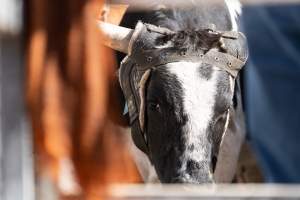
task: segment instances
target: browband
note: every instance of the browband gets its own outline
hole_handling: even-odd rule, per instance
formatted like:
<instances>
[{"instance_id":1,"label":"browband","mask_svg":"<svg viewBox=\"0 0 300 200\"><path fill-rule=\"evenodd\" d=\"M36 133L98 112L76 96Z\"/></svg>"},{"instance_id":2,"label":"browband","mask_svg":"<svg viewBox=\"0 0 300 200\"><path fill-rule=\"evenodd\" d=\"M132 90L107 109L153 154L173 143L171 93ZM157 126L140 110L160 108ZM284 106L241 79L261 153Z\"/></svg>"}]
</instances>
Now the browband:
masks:
<instances>
[{"instance_id":1,"label":"browband","mask_svg":"<svg viewBox=\"0 0 300 200\"><path fill-rule=\"evenodd\" d=\"M128 51L131 58L134 59L139 66L139 70L145 71L150 68L157 66L163 65L168 63L184 61L197 62L201 61L215 66L226 71L234 77L236 77L240 69L244 66L248 56L248 51L244 52L247 47L246 39L242 32L230 31L214 31L208 28L207 30L217 34L221 34L222 38L223 48L225 48L227 52L221 52L217 49L212 49L207 52L191 50L188 50L184 53L170 47L163 47L157 44L157 40L163 36L170 34L174 34L175 32L165 28L159 27L149 24L145 24L141 22L138 22L130 42Z\"/></svg>"}]
</instances>

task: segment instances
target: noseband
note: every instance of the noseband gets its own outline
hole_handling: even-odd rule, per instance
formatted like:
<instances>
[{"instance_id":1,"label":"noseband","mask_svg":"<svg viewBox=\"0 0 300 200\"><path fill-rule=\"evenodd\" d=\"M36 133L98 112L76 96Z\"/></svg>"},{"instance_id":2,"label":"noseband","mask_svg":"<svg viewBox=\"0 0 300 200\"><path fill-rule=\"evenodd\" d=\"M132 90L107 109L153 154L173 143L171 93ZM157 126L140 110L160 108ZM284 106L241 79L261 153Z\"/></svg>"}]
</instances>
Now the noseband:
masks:
<instances>
[{"instance_id":1,"label":"noseband","mask_svg":"<svg viewBox=\"0 0 300 200\"><path fill-rule=\"evenodd\" d=\"M146 84L150 76L152 69L165 64L182 61L206 63L219 68L227 72L233 85L240 69L244 66L248 56L248 52L247 43L244 35L240 32L228 31L216 31L210 28L192 31L186 34L182 33L182 36L168 29L138 22L129 45L129 55L122 61L119 73L119 78L120 84L127 102L133 141L137 147L145 153L151 158L151 153L149 150L145 128L145 104L146 106L145 96ZM193 42L194 36L199 37L199 48L195 48L195 44L191 44L191 46L186 48L177 48L177 42L184 39L188 39ZM200 43L207 38L215 38L210 45ZM228 127L230 111L228 110L224 131L225 133ZM183 37L191 37L189 38L181 38Z\"/></svg>"}]
</instances>

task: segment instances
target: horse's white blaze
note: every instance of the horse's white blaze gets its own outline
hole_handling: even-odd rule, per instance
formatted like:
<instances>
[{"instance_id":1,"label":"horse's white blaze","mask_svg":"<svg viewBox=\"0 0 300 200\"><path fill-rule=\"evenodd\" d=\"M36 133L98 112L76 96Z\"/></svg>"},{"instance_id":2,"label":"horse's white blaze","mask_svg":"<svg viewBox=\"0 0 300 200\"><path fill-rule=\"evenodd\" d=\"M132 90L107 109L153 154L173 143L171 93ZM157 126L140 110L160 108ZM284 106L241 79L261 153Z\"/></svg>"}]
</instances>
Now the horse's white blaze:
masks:
<instances>
[{"instance_id":1,"label":"horse's white blaze","mask_svg":"<svg viewBox=\"0 0 300 200\"><path fill-rule=\"evenodd\" d=\"M238 31L238 25L237 21L239 16L241 15L242 11L242 7L240 2L238 1L240 0L225 0L225 1L230 13L232 25L232 30L234 31Z\"/></svg>"},{"instance_id":2,"label":"horse's white blaze","mask_svg":"<svg viewBox=\"0 0 300 200\"><path fill-rule=\"evenodd\" d=\"M209 143L206 131L213 115L213 110L215 102L215 98L217 85L216 76L216 72L213 71L212 77L208 80L201 77L199 69L200 63L184 62L179 62L173 63L167 65L168 71L176 76L181 84L183 92L183 105L184 113L188 116L188 121L184 128L186 133L187 145L195 145L194 151L186 151L186 155L184 155L184 159L191 159L197 161L206 161L210 164L210 152ZM182 166L184 171L186 166ZM204 148L196 148L200 146Z\"/></svg>"}]
</instances>

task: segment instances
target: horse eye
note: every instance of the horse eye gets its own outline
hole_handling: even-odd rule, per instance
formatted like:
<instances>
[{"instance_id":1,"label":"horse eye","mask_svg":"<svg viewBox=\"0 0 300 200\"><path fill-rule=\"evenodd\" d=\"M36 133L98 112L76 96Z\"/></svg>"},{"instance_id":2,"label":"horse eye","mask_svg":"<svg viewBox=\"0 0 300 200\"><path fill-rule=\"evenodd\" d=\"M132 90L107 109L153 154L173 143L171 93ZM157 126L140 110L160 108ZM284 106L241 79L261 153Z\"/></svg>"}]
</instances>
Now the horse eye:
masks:
<instances>
[{"instance_id":1,"label":"horse eye","mask_svg":"<svg viewBox=\"0 0 300 200\"><path fill-rule=\"evenodd\" d=\"M160 105L158 103L154 102L150 102L148 105L150 110L152 111L159 112L160 110Z\"/></svg>"}]
</instances>

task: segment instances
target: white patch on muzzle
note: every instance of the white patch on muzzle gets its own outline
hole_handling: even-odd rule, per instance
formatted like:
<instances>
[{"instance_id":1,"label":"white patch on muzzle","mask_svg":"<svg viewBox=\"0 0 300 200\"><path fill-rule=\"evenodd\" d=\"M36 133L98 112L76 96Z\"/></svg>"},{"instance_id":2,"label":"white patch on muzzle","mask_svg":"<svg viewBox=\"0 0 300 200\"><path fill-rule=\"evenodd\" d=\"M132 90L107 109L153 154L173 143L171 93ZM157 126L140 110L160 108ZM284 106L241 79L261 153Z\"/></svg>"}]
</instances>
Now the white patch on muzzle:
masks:
<instances>
[{"instance_id":1,"label":"white patch on muzzle","mask_svg":"<svg viewBox=\"0 0 300 200\"><path fill-rule=\"evenodd\" d=\"M174 63L167 64L167 69L170 73L175 75L181 84L183 92L183 104L184 114L186 114L188 118L187 124L184 127L186 135L187 142L186 146L194 145L194 151L186 151L183 159L186 161L188 160L192 160L200 162L206 162L210 163L210 147L208 139L208 136L206 135L209 124L213 115L213 110L215 102L215 98L217 89L217 79L216 81L217 73L213 70L212 75L209 80L201 77L200 72L200 63L184 62L178 62ZM186 166L182 165L182 170L186 170Z\"/></svg>"}]
</instances>

